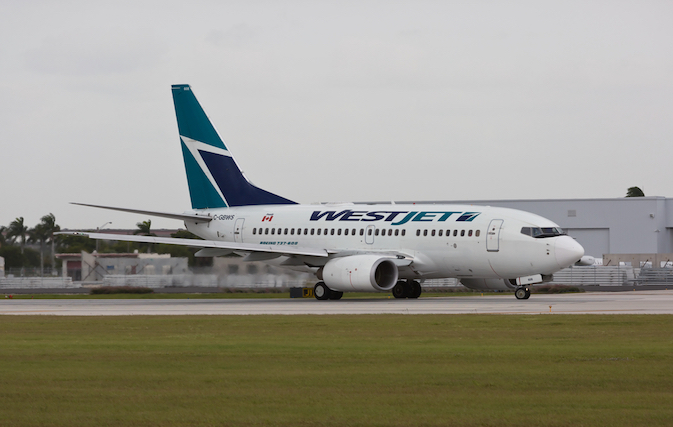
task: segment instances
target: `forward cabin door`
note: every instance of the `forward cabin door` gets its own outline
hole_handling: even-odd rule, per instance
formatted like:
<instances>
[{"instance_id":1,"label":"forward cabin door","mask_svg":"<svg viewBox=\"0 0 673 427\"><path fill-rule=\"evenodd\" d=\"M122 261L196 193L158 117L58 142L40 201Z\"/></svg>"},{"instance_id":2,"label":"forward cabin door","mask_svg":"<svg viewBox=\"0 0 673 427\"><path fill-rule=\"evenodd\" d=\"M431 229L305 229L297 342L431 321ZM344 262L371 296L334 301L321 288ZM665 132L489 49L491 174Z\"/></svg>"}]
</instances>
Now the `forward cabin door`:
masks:
<instances>
[{"instance_id":1,"label":"forward cabin door","mask_svg":"<svg viewBox=\"0 0 673 427\"><path fill-rule=\"evenodd\" d=\"M502 225L504 221L501 219L493 219L490 223L487 232L487 239L486 243L487 251L492 252L499 252L499 242L500 232Z\"/></svg>"},{"instance_id":2,"label":"forward cabin door","mask_svg":"<svg viewBox=\"0 0 673 427\"><path fill-rule=\"evenodd\" d=\"M235 223L234 230L234 241L237 242L242 243L242 232L243 226L245 219L243 218L238 218Z\"/></svg>"}]
</instances>

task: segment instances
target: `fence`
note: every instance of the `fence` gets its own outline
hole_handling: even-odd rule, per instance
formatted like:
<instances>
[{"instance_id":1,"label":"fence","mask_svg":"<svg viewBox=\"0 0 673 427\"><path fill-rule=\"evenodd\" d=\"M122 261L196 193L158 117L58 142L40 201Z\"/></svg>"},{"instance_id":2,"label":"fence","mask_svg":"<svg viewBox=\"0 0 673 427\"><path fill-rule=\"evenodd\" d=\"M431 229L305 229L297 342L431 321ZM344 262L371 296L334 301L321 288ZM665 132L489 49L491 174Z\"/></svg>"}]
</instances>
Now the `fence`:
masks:
<instances>
[{"instance_id":1,"label":"fence","mask_svg":"<svg viewBox=\"0 0 673 427\"><path fill-rule=\"evenodd\" d=\"M626 282L635 278L634 268L628 266L576 266L567 268L553 274L552 284L579 285L621 286L625 284Z\"/></svg>"},{"instance_id":2,"label":"fence","mask_svg":"<svg viewBox=\"0 0 673 427\"><path fill-rule=\"evenodd\" d=\"M308 281L285 275L271 274L249 275L187 274L178 274L176 275L106 275L101 283L105 286L136 286L152 288L193 287L199 287L210 288L214 287L231 288L246 288L250 287L267 288L304 287Z\"/></svg>"},{"instance_id":3,"label":"fence","mask_svg":"<svg viewBox=\"0 0 673 427\"><path fill-rule=\"evenodd\" d=\"M74 283L71 278L53 277L11 277L1 278L0 276L0 289L65 289L82 288L82 283Z\"/></svg>"},{"instance_id":4,"label":"fence","mask_svg":"<svg viewBox=\"0 0 673 427\"><path fill-rule=\"evenodd\" d=\"M637 278L632 281L633 284L638 285L655 285L660 284L664 285L673 283L673 269L669 268L641 268Z\"/></svg>"}]
</instances>

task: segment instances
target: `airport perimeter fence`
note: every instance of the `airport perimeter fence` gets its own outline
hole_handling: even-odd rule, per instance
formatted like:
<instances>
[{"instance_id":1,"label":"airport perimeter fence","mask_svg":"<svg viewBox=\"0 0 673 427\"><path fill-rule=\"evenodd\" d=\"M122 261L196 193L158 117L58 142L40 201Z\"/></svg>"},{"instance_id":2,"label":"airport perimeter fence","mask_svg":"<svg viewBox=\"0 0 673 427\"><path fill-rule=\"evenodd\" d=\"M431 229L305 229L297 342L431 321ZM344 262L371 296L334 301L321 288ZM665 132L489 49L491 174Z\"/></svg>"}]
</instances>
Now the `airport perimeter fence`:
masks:
<instances>
[{"instance_id":1,"label":"airport perimeter fence","mask_svg":"<svg viewBox=\"0 0 673 427\"><path fill-rule=\"evenodd\" d=\"M574 266L562 270L553 274L553 279L551 284L572 285L622 286L629 280L635 279L635 272L633 267L627 266Z\"/></svg>"},{"instance_id":2,"label":"airport perimeter fence","mask_svg":"<svg viewBox=\"0 0 673 427\"><path fill-rule=\"evenodd\" d=\"M665 285L673 284L673 268L639 268L626 265L618 266L575 266L564 269L554 274L552 284L574 285L579 286L583 285L616 286Z\"/></svg>"},{"instance_id":3,"label":"airport perimeter fence","mask_svg":"<svg viewBox=\"0 0 673 427\"><path fill-rule=\"evenodd\" d=\"M138 286L156 289L192 287L199 288L274 288L313 287L318 279L307 273L283 273L275 271L260 271L256 274L245 274L199 269L187 274L163 274L106 275L100 281L92 282L73 281L71 277L61 277L61 271L46 269L41 276L39 269L13 269L6 271L6 277L0 277L0 289L66 289L101 286ZM555 273L551 284L586 286L606 286L604 287L651 285L673 285L673 268L636 268L629 266L574 266ZM422 285L427 291L462 287L458 279L432 279L424 281Z\"/></svg>"}]
</instances>

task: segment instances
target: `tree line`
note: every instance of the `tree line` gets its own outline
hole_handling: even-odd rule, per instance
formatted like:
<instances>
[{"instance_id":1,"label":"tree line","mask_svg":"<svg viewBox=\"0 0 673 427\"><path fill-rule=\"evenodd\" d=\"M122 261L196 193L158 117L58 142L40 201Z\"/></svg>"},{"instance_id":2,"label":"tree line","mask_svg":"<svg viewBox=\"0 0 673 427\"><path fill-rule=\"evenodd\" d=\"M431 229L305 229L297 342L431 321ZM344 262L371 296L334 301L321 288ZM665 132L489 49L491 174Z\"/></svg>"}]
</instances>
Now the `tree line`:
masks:
<instances>
[{"instance_id":1,"label":"tree line","mask_svg":"<svg viewBox=\"0 0 673 427\"><path fill-rule=\"evenodd\" d=\"M80 251L106 253L132 253L137 250L160 253L168 253L175 257L188 257L190 265L209 265L208 260L199 260L194 258L195 249L173 245L155 244L151 245L141 243L117 241L98 241L81 236L65 235L54 235L62 229L57 223L53 212L42 216L39 223L32 227L25 224L24 217L18 217L6 226L0 226L0 257L5 258L5 270L15 269L38 268L43 275L45 269L60 268L61 262L56 257L56 253L80 253ZM155 235L151 230L151 220L137 222L134 234L147 235ZM186 230L180 230L170 236L178 238L199 238ZM39 250L32 249L39 244Z\"/></svg>"}]
</instances>

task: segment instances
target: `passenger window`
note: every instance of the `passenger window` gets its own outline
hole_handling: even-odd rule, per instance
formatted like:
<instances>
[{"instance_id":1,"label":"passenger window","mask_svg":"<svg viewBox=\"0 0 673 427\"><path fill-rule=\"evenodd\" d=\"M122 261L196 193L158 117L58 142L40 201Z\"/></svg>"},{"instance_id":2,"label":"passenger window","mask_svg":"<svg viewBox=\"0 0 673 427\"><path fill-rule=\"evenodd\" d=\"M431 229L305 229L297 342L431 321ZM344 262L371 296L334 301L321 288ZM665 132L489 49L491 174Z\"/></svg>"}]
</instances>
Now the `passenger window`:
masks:
<instances>
[{"instance_id":1,"label":"passenger window","mask_svg":"<svg viewBox=\"0 0 673 427\"><path fill-rule=\"evenodd\" d=\"M360 235L363 236L364 234L364 229L361 229L360 231Z\"/></svg>"},{"instance_id":2,"label":"passenger window","mask_svg":"<svg viewBox=\"0 0 673 427\"><path fill-rule=\"evenodd\" d=\"M395 236L398 236L399 234L399 229L396 229L395 232Z\"/></svg>"},{"instance_id":3,"label":"passenger window","mask_svg":"<svg viewBox=\"0 0 673 427\"><path fill-rule=\"evenodd\" d=\"M348 229L344 229L344 235L346 235L347 237L349 230Z\"/></svg>"},{"instance_id":4,"label":"passenger window","mask_svg":"<svg viewBox=\"0 0 673 427\"><path fill-rule=\"evenodd\" d=\"M457 235L458 230L454 230L453 232L453 236L456 237Z\"/></svg>"},{"instance_id":5,"label":"passenger window","mask_svg":"<svg viewBox=\"0 0 673 427\"><path fill-rule=\"evenodd\" d=\"M308 230L306 227L304 230L304 235L307 235L308 234ZM310 230L312 230L311 234L313 234L313 229Z\"/></svg>"},{"instance_id":6,"label":"passenger window","mask_svg":"<svg viewBox=\"0 0 673 427\"><path fill-rule=\"evenodd\" d=\"M256 228L253 228L253 233L251 234L255 235L256 233Z\"/></svg>"},{"instance_id":7,"label":"passenger window","mask_svg":"<svg viewBox=\"0 0 673 427\"><path fill-rule=\"evenodd\" d=\"M404 228L402 231L402 236L405 236L406 232L406 231Z\"/></svg>"},{"instance_id":8,"label":"passenger window","mask_svg":"<svg viewBox=\"0 0 673 427\"><path fill-rule=\"evenodd\" d=\"M423 230L423 236L427 236L428 232L428 230Z\"/></svg>"},{"instance_id":9,"label":"passenger window","mask_svg":"<svg viewBox=\"0 0 673 427\"><path fill-rule=\"evenodd\" d=\"M464 236L465 236L465 230L461 230L461 237Z\"/></svg>"},{"instance_id":10,"label":"passenger window","mask_svg":"<svg viewBox=\"0 0 673 427\"><path fill-rule=\"evenodd\" d=\"M368 235L372 235L372 229L368 229Z\"/></svg>"},{"instance_id":11,"label":"passenger window","mask_svg":"<svg viewBox=\"0 0 673 427\"><path fill-rule=\"evenodd\" d=\"M264 235L265 234L267 234L268 236L269 232L269 228L266 228L265 231Z\"/></svg>"},{"instance_id":12,"label":"passenger window","mask_svg":"<svg viewBox=\"0 0 673 427\"><path fill-rule=\"evenodd\" d=\"M321 229L317 229L317 235L321 235Z\"/></svg>"},{"instance_id":13,"label":"passenger window","mask_svg":"<svg viewBox=\"0 0 673 427\"><path fill-rule=\"evenodd\" d=\"M287 235L289 230L287 229L289 228L285 228L284 233L286 235Z\"/></svg>"},{"instance_id":14,"label":"passenger window","mask_svg":"<svg viewBox=\"0 0 673 427\"><path fill-rule=\"evenodd\" d=\"M352 229L352 233L351 233L354 237L356 234L356 229Z\"/></svg>"},{"instance_id":15,"label":"passenger window","mask_svg":"<svg viewBox=\"0 0 673 427\"><path fill-rule=\"evenodd\" d=\"M378 236L379 234L379 229L376 229L375 232L375 236Z\"/></svg>"},{"instance_id":16,"label":"passenger window","mask_svg":"<svg viewBox=\"0 0 673 427\"><path fill-rule=\"evenodd\" d=\"M329 234L334 235L335 233L335 229L331 229L331 233Z\"/></svg>"},{"instance_id":17,"label":"passenger window","mask_svg":"<svg viewBox=\"0 0 673 427\"><path fill-rule=\"evenodd\" d=\"M391 230L390 228L388 231L388 236L392 236L393 232L392 228Z\"/></svg>"},{"instance_id":18,"label":"passenger window","mask_svg":"<svg viewBox=\"0 0 673 427\"><path fill-rule=\"evenodd\" d=\"M439 230L438 233L439 236L441 237L443 234L443 230Z\"/></svg>"},{"instance_id":19,"label":"passenger window","mask_svg":"<svg viewBox=\"0 0 673 427\"><path fill-rule=\"evenodd\" d=\"M420 236L421 231L418 229L416 233L417 236Z\"/></svg>"},{"instance_id":20,"label":"passenger window","mask_svg":"<svg viewBox=\"0 0 673 427\"><path fill-rule=\"evenodd\" d=\"M271 234L274 235L275 234L275 230L273 227L271 230Z\"/></svg>"},{"instance_id":21,"label":"passenger window","mask_svg":"<svg viewBox=\"0 0 673 427\"><path fill-rule=\"evenodd\" d=\"M468 236L471 237L473 233L473 230L469 230L468 232Z\"/></svg>"},{"instance_id":22,"label":"passenger window","mask_svg":"<svg viewBox=\"0 0 673 427\"><path fill-rule=\"evenodd\" d=\"M431 235L434 236L436 235L436 231L434 229L431 231Z\"/></svg>"},{"instance_id":23,"label":"passenger window","mask_svg":"<svg viewBox=\"0 0 673 427\"><path fill-rule=\"evenodd\" d=\"M337 231L337 235L341 235L342 231L342 229L338 229Z\"/></svg>"},{"instance_id":24,"label":"passenger window","mask_svg":"<svg viewBox=\"0 0 673 427\"><path fill-rule=\"evenodd\" d=\"M481 236L480 235L480 230L476 230L475 235L477 237Z\"/></svg>"}]
</instances>

